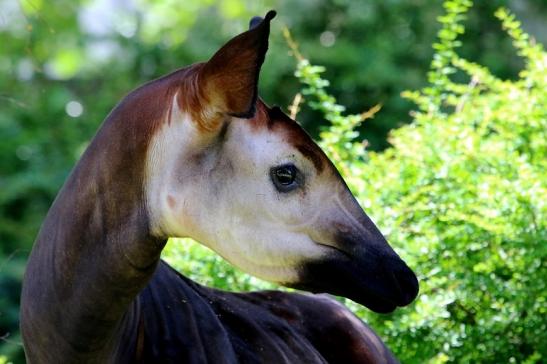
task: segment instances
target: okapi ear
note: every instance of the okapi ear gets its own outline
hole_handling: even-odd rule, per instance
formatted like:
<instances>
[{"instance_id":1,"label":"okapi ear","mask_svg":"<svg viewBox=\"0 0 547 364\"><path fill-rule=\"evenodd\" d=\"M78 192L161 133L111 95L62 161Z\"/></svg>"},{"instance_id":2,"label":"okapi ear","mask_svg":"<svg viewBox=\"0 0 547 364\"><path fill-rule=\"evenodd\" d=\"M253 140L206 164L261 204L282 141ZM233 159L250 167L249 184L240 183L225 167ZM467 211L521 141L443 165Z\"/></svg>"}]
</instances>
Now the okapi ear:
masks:
<instances>
[{"instance_id":1,"label":"okapi ear","mask_svg":"<svg viewBox=\"0 0 547 364\"><path fill-rule=\"evenodd\" d=\"M215 113L221 113L236 117L249 118L254 115L257 96L257 89L260 70L268 47L268 39L270 28L270 22L276 15L276 11L269 11L263 20L256 17L251 20L251 29L233 38L218 51L213 56L200 70L199 78L202 89L202 96L206 98L209 106L214 108Z\"/></svg>"}]
</instances>

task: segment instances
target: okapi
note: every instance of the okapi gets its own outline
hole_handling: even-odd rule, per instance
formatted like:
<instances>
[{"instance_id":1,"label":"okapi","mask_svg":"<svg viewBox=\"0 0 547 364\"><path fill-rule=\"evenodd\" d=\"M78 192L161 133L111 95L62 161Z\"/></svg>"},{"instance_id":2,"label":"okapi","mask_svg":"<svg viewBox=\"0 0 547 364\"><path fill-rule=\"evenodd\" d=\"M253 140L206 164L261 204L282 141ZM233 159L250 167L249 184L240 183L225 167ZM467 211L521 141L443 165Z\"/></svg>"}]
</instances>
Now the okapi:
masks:
<instances>
[{"instance_id":1,"label":"okapi","mask_svg":"<svg viewBox=\"0 0 547 364\"><path fill-rule=\"evenodd\" d=\"M214 250L231 263L258 277L290 287L345 296L377 312L390 312L413 301L419 291L416 276L392 249L362 209L331 162L304 130L277 107L270 108L256 96L259 72L267 50L270 22L276 13L271 11L262 19L253 19L250 29L229 41L208 62L191 65L136 89L114 108L77 164L47 214L31 254L25 275L21 303L21 329L28 363L391 363L396 361L378 337L345 307L327 296L270 291L245 293L231 293L204 287L177 273L159 258L168 237L191 237Z\"/></svg>"}]
</instances>

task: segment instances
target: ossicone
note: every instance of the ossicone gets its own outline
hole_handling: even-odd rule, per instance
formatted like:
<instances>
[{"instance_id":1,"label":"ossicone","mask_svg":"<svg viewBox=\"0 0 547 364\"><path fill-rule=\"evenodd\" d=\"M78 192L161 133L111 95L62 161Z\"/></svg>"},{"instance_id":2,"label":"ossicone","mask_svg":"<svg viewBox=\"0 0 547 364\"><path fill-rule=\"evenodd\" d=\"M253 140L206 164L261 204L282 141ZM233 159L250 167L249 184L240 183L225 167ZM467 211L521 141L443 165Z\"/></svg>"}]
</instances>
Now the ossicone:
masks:
<instances>
[{"instance_id":1,"label":"ossicone","mask_svg":"<svg viewBox=\"0 0 547 364\"><path fill-rule=\"evenodd\" d=\"M253 29L259 25L260 23L264 21L264 18L263 18L259 16L253 16L255 17L251 18L249 25L249 29ZM273 19L276 15L277 14L276 11L272 10L270 10L266 15L266 21L269 21Z\"/></svg>"}]
</instances>

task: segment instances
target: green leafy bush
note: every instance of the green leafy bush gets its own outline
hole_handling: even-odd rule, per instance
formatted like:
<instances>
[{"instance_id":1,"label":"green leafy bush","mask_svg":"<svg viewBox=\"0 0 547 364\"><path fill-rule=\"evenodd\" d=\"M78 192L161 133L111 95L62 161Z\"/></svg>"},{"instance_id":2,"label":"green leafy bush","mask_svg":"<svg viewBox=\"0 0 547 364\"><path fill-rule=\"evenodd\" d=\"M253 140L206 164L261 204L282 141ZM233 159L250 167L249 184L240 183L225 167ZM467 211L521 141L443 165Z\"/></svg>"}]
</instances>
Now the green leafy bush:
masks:
<instances>
[{"instance_id":1,"label":"green leafy bush","mask_svg":"<svg viewBox=\"0 0 547 364\"><path fill-rule=\"evenodd\" d=\"M297 75L307 87L304 91L315 101L308 104L322 112L334 125L321 135L325 149L340 167L353 190L390 240L421 277L421 294L413 307L385 316L374 315L355 307L385 338L403 362L536 362L547 356L546 283L547 231L545 226L547 127L547 54L524 33L512 16L502 9L496 13L525 61L525 67L517 81L503 81L493 76L487 69L458 57L454 50L459 44L457 36L465 30L461 23L470 5L468 0L445 2L447 14L439 19L443 25L429 75L429 86L420 91L404 93L420 107L413 115L415 122L392 133L390 142L394 146L382 153L353 153L360 145L347 140L352 134L338 125L352 125L355 116L343 118L324 94L324 85L316 74L321 70L300 60ZM450 77L458 72L467 74L470 82L456 83Z\"/></svg>"},{"instance_id":2,"label":"green leafy bush","mask_svg":"<svg viewBox=\"0 0 547 364\"><path fill-rule=\"evenodd\" d=\"M502 80L492 75L488 69L459 57L455 51L460 44L457 37L464 32L463 21L472 2L465 0L445 1L446 14L439 19L442 25L428 77L429 85L420 91L407 92L403 95L417 104L412 123L393 132L390 138L391 147L380 153L366 153L355 129L360 122L374 113L344 116L344 109L325 91L328 84L319 74L325 69L312 65L299 54L296 75L304 85L305 104L322 113L331 125L321 133L321 145L335 162L364 208L374 219L395 248L417 273L421 283L421 292L414 304L389 315L376 315L352 303L346 303L375 328L403 363L481 362L492 363L535 363L547 360L547 231L546 227L547 175L547 55L543 48L521 30L519 23L503 8L496 13L526 65L516 80ZM176 266L186 266L185 273L202 271L211 280L207 283L234 290L262 287L223 263L218 258L207 255L204 265L191 255L204 254L202 248L185 242L185 253L176 257L178 247L167 248L167 256Z\"/></svg>"}]
</instances>

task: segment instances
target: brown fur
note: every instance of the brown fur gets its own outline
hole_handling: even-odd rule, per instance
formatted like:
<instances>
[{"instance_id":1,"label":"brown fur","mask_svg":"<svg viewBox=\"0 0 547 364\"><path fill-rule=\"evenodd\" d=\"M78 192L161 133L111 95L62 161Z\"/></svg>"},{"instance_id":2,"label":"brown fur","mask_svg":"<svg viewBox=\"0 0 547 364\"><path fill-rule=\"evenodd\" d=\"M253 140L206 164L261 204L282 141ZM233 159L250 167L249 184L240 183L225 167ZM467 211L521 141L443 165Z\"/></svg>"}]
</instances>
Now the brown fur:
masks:
<instances>
[{"instance_id":1,"label":"brown fur","mask_svg":"<svg viewBox=\"0 0 547 364\"><path fill-rule=\"evenodd\" d=\"M305 130L295 121L288 116L278 107L269 108L263 101L259 99L256 106L256 112L253 118L249 120L251 127L254 132L261 131L265 129L272 133L278 133L283 136L287 143L295 147L303 156L311 161L315 167L319 175L331 164L328 158L325 154L317 145Z\"/></svg>"}]
</instances>

